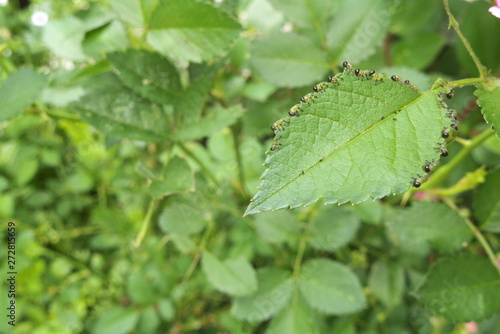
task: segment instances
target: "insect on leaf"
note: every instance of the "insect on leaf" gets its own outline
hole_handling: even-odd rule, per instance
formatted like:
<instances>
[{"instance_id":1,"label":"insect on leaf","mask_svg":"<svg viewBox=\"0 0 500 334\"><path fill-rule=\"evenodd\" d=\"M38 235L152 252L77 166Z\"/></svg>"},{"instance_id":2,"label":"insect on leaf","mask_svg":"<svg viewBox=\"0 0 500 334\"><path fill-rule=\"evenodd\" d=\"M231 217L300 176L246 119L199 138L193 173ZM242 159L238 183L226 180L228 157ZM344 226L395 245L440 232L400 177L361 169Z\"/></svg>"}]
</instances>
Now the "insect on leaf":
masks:
<instances>
[{"instance_id":1,"label":"insect on leaf","mask_svg":"<svg viewBox=\"0 0 500 334\"><path fill-rule=\"evenodd\" d=\"M262 176L262 182L245 215L285 208L291 208L311 204L322 198L325 203L360 203L368 199L378 199L388 195L406 191L413 183L418 187L425 177L424 166L435 163L440 157L448 154L442 132L443 128L456 127L454 115L442 99L452 90L443 81L430 91L422 93L411 83L394 76L377 75L372 71L353 70L347 62L344 72L314 87L315 92L305 95L299 104L292 107L288 117L273 125L276 135L265 164L268 168Z\"/></svg>"}]
</instances>

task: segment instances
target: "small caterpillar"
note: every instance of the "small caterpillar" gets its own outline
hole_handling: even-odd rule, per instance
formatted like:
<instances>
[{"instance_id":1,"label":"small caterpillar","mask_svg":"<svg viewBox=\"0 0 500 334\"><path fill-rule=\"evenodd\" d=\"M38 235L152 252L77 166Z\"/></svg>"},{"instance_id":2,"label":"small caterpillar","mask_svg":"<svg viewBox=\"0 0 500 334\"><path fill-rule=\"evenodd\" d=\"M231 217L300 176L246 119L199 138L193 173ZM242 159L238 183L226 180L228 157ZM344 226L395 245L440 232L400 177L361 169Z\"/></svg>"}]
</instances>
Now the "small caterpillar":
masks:
<instances>
[{"instance_id":1,"label":"small caterpillar","mask_svg":"<svg viewBox=\"0 0 500 334\"><path fill-rule=\"evenodd\" d=\"M297 105L292 106L289 112L289 115L292 116L297 116L299 115L299 111L302 111L302 109L301 109L299 104L295 104Z\"/></svg>"},{"instance_id":2,"label":"small caterpillar","mask_svg":"<svg viewBox=\"0 0 500 334\"><path fill-rule=\"evenodd\" d=\"M307 94L299 100L303 103L308 103L315 100L313 99L316 97L313 93L309 93Z\"/></svg>"},{"instance_id":3,"label":"small caterpillar","mask_svg":"<svg viewBox=\"0 0 500 334\"><path fill-rule=\"evenodd\" d=\"M413 180L413 185L415 188L419 188L423 183L427 181L427 177L426 175L422 176L419 174L417 174L417 178L412 178Z\"/></svg>"},{"instance_id":4,"label":"small caterpillar","mask_svg":"<svg viewBox=\"0 0 500 334\"><path fill-rule=\"evenodd\" d=\"M438 163L433 160L431 161L430 162L426 160L426 164L422 167L423 171L425 171L427 173L431 172L432 170L437 164Z\"/></svg>"}]
</instances>

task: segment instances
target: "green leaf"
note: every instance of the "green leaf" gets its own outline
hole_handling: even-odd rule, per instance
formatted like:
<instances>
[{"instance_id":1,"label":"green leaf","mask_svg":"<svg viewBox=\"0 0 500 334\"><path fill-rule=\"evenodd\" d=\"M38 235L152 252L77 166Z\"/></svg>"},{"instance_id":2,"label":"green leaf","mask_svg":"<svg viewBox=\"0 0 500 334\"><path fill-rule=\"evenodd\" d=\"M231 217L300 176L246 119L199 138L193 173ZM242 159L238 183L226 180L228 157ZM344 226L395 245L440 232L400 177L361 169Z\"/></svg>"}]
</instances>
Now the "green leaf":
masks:
<instances>
[{"instance_id":1,"label":"green leaf","mask_svg":"<svg viewBox=\"0 0 500 334\"><path fill-rule=\"evenodd\" d=\"M136 310L131 308L116 307L114 308L108 309L99 317L92 330L92 333L98 334L102 333L117 334L123 334L128 333L133 330L139 318L139 314Z\"/></svg>"},{"instance_id":2,"label":"green leaf","mask_svg":"<svg viewBox=\"0 0 500 334\"><path fill-rule=\"evenodd\" d=\"M137 328L137 332L144 333L144 334L151 333L157 333L160 322L159 316L158 314L156 305L150 305L142 311L140 318L138 322Z\"/></svg>"},{"instance_id":3,"label":"green leaf","mask_svg":"<svg viewBox=\"0 0 500 334\"><path fill-rule=\"evenodd\" d=\"M496 134L499 139L500 137L500 80L496 79L478 86L477 89L473 94L478 97L477 103L481 107L481 111L485 120L489 125L493 127Z\"/></svg>"},{"instance_id":4,"label":"green leaf","mask_svg":"<svg viewBox=\"0 0 500 334\"><path fill-rule=\"evenodd\" d=\"M473 210L475 216L479 222L482 229L496 233L500 232L500 193L498 190L500 187L500 170L496 170L488 175L484 183L478 186L474 194Z\"/></svg>"},{"instance_id":5,"label":"green leaf","mask_svg":"<svg viewBox=\"0 0 500 334\"><path fill-rule=\"evenodd\" d=\"M344 246L351 241L359 227L360 223L357 217L350 211L343 208L333 207L327 207L320 211L319 215L314 220L310 232L310 237L309 242L312 247L319 250L332 251Z\"/></svg>"},{"instance_id":6,"label":"green leaf","mask_svg":"<svg viewBox=\"0 0 500 334\"><path fill-rule=\"evenodd\" d=\"M286 270L275 268L263 268L257 271L258 290L252 295L244 297L239 297L235 299L231 309L231 314L236 318L253 322L263 321L270 318L284 308L289 302L292 296L293 282L290 278L290 272Z\"/></svg>"},{"instance_id":7,"label":"green leaf","mask_svg":"<svg viewBox=\"0 0 500 334\"><path fill-rule=\"evenodd\" d=\"M432 32L421 32L423 33L409 35L395 44L393 49L392 64L395 66L405 66L417 69L424 69L435 59L445 43L445 39L439 34Z\"/></svg>"},{"instance_id":8,"label":"green leaf","mask_svg":"<svg viewBox=\"0 0 500 334\"><path fill-rule=\"evenodd\" d=\"M86 28L83 21L75 17L70 16L57 20L50 20L44 29L42 38L44 43L47 45L52 52L59 56L70 60L81 61L85 59L86 57L83 51L82 44L85 36Z\"/></svg>"},{"instance_id":9,"label":"green leaf","mask_svg":"<svg viewBox=\"0 0 500 334\"><path fill-rule=\"evenodd\" d=\"M129 23L135 26L142 26L144 23L144 19L142 13L141 0L109 0L110 5L120 18Z\"/></svg>"},{"instance_id":10,"label":"green leaf","mask_svg":"<svg viewBox=\"0 0 500 334\"><path fill-rule=\"evenodd\" d=\"M185 124L184 127L176 131L174 135L174 139L181 141L192 140L202 138L233 124L243 115L244 111L240 105L236 105L226 109L218 106L212 109L208 116L195 122Z\"/></svg>"},{"instance_id":11,"label":"green leaf","mask_svg":"<svg viewBox=\"0 0 500 334\"><path fill-rule=\"evenodd\" d=\"M485 1L478 1L476 2L468 2L462 12L461 17L457 17L460 23L460 28L463 34L468 40L477 57L482 61L480 62L495 74L500 69L500 62L497 60L500 53L500 34L490 34L487 32L500 30L500 20L494 16L488 13L488 8L493 5ZM457 43L456 47L458 59L461 65L462 71L466 70L469 75L477 75L478 71L476 65L468 52L462 43Z\"/></svg>"},{"instance_id":12,"label":"green leaf","mask_svg":"<svg viewBox=\"0 0 500 334\"><path fill-rule=\"evenodd\" d=\"M335 322L331 329L331 333L353 334L357 334L356 328L354 324L354 320L348 320L350 319L343 317L339 317ZM367 334L370 333L365 331L364 334Z\"/></svg>"},{"instance_id":13,"label":"green leaf","mask_svg":"<svg viewBox=\"0 0 500 334\"><path fill-rule=\"evenodd\" d=\"M285 14L285 15L293 24L303 28L307 28L311 29L319 27L324 27L326 23L336 11L341 4L341 0L306 0L308 1L300 0L270 0L271 5Z\"/></svg>"},{"instance_id":14,"label":"green leaf","mask_svg":"<svg viewBox=\"0 0 500 334\"><path fill-rule=\"evenodd\" d=\"M145 277L143 270L137 269L133 269L128 278L126 287L128 295L132 300L135 303L142 305L149 305L156 301L158 295L156 290L149 275Z\"/></svg>"},{"instance_id":15,"label":"green leaf","mask_svg":"<svg viewBox=\"0 0 500 334\"><path fill-rule=\"evenodd\" d=\"M290 243L294 243L298 241L300 234L299 224L295 217L290 213L285 211L283 212L271 212L260 215L255 218L255 223L257 232L263 240L273 243L282 243L286 241Z\"/></svg>"},{"instance_id":16,"label":"green leaf","mask_svg":"<svg viewBox=\"0 0 500 334\"><path fill-rule=\"evenodd\" d=\"M380 260L373 264L368 281L368 285L374 296L382 302L388 308L394 307L401 303L401 301L405 287L404 268L398 263L385 260Z\"/></svg>"},{"instance_id":17,"label":"green leaf","mask_svg":"<svg viewBox=\"0 0 500 334\"><path fill-rule=\"evenodd\" d=\"M147 36L148 43L157 51L177 61L203 62L211 60L215 57L222 55L237 38L241 30L241 25L226 13L206 3L190 0L169 0L161 3L156 9L151 19Z\"/></svg>"},{"instance_id":18,"label":"green leaf","mask_svg":"<svg viewBox=\"0 0 500 334\"><path fill-rule=\"evenodd\" d=\"M361 221L374 225L378 225L381 223L382 219L383 212L383 208L382 204L378 201L367 201L354 206L354 211Z\"/></svg>"},{"instance_id":19,"label":"green leaf","mask_svg":"<svg viewBox=\"0 0 500 334\"><path fill-rule=\"evenodd\" d=\"M306 85L318 80L326 74L329 68L324 51L307 38L293 33L280 33L263 38L257 39L252 42L250 63L254 71L258 73L263 79L278 86L287 87L297 87Z\"/></svg>"},{"instance_id":20,"label":"green leaf","mask_svg":"<svg viewBox=\"0 0 500 334\"><path fill-rule=\"evenodd\" d=\"M361 0L359 1L344 1L331 22L332 22L326 34L327 40L327 44L331 51L336 62L340 62L347 60L356 63L366 59L375 53L376 49L381 46L389 27L391 19L391 14L387 0Z\"/></svg>"},{"instance_id":21,"label":"green leaf","mask_svg":"<svg viewBox=\"0 0 500 334\"><path fill-rule=\"evenodd\" d=\"M187 162L183 159L175 156L168 162L162 179L158 180L153 180L150 186L150 193L156 198L160 198L174 194L185 193L185 192L194 191L194 173Z\"/></svg>"},{"instance_id":22,"label":"green leaf","mask_svg":"<svg viewBox=\"0 0 500 334\"><path fill-rule=\"evenodd\" d=\"M46 76L38 73L34 70L30 68L21 68L9 75L9 76L3 83L0 88L0 122L11 118L19 114L33 103L38 97L40 93L45 86L47 82Z\"/></svg>"},{"instance_id":23,"label":"green leaf","mask_svg":"<svg viewBox=\"0 0 500 334\"><path fill-rule=\"evenodd\" d=\"M397 8L393 8L394 11L391 20L391 32L397 35L410 35L415 34L423 30L429 29L438 20L443 11L443 4L434 0L421 0L419 1L404 1L398 2Z\"/></svg>"},{"instance_id":24,"label":"green leaf","mask_svg":"<svg viewBox=\"0 0 500 334\"><path fill-rule=\"evenodd\" d=\"M83 22L85 31L90 32L106 25L113 21L116 16L107 8L98 4L91 4L88 9L77 11L74 16L79 19Z\"/></svg>"},{"instance_id":25,"label":"green leaf","mask_svg":"<svg viewBox=\"0 0 500 334\"><path fill-rule=\"evenodd\" d=\"M162 104L173 104L174 100L179 94L182 89L179 76L175 67L167 59L156 53L144 50L128 50L127 52L115 53L108 55L108 58L112 64L118 77L125 85L136 93L155 102Z\"/></svg>"},{"instance_id":26,"label":"green leaf","mask_svg":"<svg viewBox=\"0 0 500 334\"><path fill-rule=\"evenodd\" d=\"M175 105L175 112L177 121L182 124L188 124L192 122L198 121L202 112L206 100L212 87L213 80L222 63L215 63L203 71L182 93L178 98Z\"/></svg>"},{"instance_id":27,"label":"green leaf","mask_svg":"<svg viewBox=\"0 0 500 334\"><path fill-rule=\"evenodd\" d=\"M322 198L324 203L360 203L370 198L377 199L387 195L406 191L413 183L413 179L424 174L422 168L428 161L439 160L438 142L445 146L441 133L443 128L449 126L451 121L441 100L448 88L438 88L423 94L400 81L394 81L384 76L370 76L367 71L362 71L358 77L352 70L348 69L333 79L334 83L320 83L323 90L306 97L316 96L309 101L295 106L297 116L285 118L277 130L275 141L265 163L268 168L263 175L259 191L252 200L245 214L250 214L288 207L292 208L313 203Z\"/></svg>"},{"instance_id":28,"label":"green leaf","mask_svg":"<svg viewBox=\"0 0 500 334\"><path fill-rule=\"evenodd\" d=\"M229 259L222 261L209 252L205 251L202 258L202 268L210 283L218 290L233 296L247 296L257 291L257 280L255 271L250 264L245 258L241 257L237 259Z\"/></svg>"},{"instance_id":29,"label":"green leaf","mask_svg":"<svg viewBox=\"0 0 500 334\"><path fill-rule=\"evenodd\" d=\"M489 317L494 314L500 312L500 277L498 272L489 261L484 258L474 255L467 254L450 258L442 259L437 261L430 270L425 280L417 293L420 300L426 308L443 316L450 320L457 322L479 321Z\"/></svg>"},{"instance_id":30,"label":"green leaf","mask_svg":"<svg viewBox=\"0 0 500 334\"><path fill-rule=\"evenodd\" d=\"M158 306L159 312L163 320L167 321L171 321L174 317L176 312L173 303L170 299L166 299L159 300Z\"/></svg>"},{"instance_id":31,"label":"green leaf","mask_svg":"<svg viewBox=\"0 0 500 334\"><path fill-rule=\"evenodd\" d=\"M465 243L469 242L472 236L472 233L460 215L454 210L445 204L434 202L418 202L408 209L403 211L392 221L388 223L392 238L399 247L410 252L414 249L428 248L430 246L442 252L452 252L461 249Z\"/></svg>"},{"instance_id":32,"label":"green leaf","mask_svg":"<svg viewBox=\"0 0 500 334\"><path fill-rule=\"evenodd\" d=\"M323 313L340 315L353 313L361 310L366 307L366 299L363 293L362 288L356 275L347 267L340 263L324 259L318 259L309 261L303 265L299 279L299 288L304 298L310 306Z\"/></svg>"},{"instance_id":33,"label":"green leaf","mask_svg":"<svg viewBox=\"0 0 500 334\"><path fill-rule=\"evenodd\" d=\"M159 217L158 222L159 226L164 233L173 233L181 235L191 235L199 233L206 225L206 222L203 216L204 212L197 208L182 202L173 204L164 209Z\"/></svg>"},{"instance_id":34,"label":"green leaf","mask_svg":"<svg viewBox=\"0 0 500 334\"><path fill-rule=\"evenodd\" d=\"M148 141L166 141L169 137L169 123L166 115L160 107L134 94L122 85L116 76L110 74L106 74L93 82L95 87L77 102L74 106L84 119L97 128L110 135L120 137Z\"/></svg>"},{"instance_id":35,"label":"green leaf","mask_svg":"<svg viewBox=\"0 0 500 334\"><path fill-rule=\"evenodd\" d=\"M312 334L319 334L320 332L318 324L319 322L318 316L303 300L300 296L297 296L292 302L290 306L284 309L272 320L266 333L267 334L280 334L284 333L291 334L301 334L305 333Z\"/></svg>"},{"instance_id":36,"label":"green leaf","mask_svg":"<svg viewBox=\"0 0 500 334\"><path fill-rule=\"evenodd\" d=\"M85 38L82 44L82 48L87 55L97 58L106 53L116 51L125 50L129 45L129 43L126 32L121 22L115 21L86 33Z\"/></svg>"}]
</instances>

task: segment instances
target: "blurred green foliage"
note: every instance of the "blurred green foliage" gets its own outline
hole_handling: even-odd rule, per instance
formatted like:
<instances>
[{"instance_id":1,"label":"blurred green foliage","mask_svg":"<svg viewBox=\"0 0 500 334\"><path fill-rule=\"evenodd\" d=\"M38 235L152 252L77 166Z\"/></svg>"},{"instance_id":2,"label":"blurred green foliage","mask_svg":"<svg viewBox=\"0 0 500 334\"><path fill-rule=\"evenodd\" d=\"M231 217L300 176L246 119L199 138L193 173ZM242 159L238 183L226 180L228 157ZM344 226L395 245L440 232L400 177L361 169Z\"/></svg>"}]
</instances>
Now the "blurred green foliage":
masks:
<instances>
[{"instance_id":1,"label":"blurred green foliage","mask_svg":"<svg viewBox=\"0 0 500 334\"><path fill-rule=\"evenodd\" d=\"M478 75L473 61L449 26L441 1L367 0L223 0L104 0L86 1L36 0L24 8L25 1L0 1L0 213L1 255L6 254L7 221L16 221L17 326L9 326L3 312L0 333L389 333L469 333L463 323L476 321L480 333L495 334L500 326L500 294L498 274L466 223L474 224L494 251L500 250L499 184L500 140L495 135L480 143L447 173L443 183L409 198L399 195L355 205L329 206L319 205L242 217L264 171L265 151L271 147L273 135L269 127L318 82L339 71L344 59L358 67L402 76L426 91L439 76L451 80ZM500 20L488 14L489 1L452 1L451 9L482 62L494 76L500 69ZM483 86L476 92L489 126L485 123L470 88L458 89L448 104L459 112L461 142L450 145L450 159L461 154L468 143L486 134L490 126L498 123L498 80L496 90ZM1 308L8 304L5 280L7 262L1 260ZM484 172L470 174L465 185L460 180L484 165ZM461 191L439 193L459 184ZM446 160L434 172L446 169Z\"/></svg>"}]
</instances>

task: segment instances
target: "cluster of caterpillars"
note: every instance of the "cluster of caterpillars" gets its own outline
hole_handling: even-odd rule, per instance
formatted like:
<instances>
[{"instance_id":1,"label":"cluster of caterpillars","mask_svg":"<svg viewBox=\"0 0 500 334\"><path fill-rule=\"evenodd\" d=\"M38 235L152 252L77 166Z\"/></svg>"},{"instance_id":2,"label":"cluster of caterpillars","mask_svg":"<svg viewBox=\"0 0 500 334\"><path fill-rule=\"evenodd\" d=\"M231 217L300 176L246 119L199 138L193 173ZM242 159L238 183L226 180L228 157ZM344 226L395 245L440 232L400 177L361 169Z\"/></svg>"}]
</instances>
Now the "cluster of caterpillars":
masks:
<instances>
[{"instance_id":1,"label":"cluster of caterpillars","mask_svg":"<svg viewBox=\"0 0 500 334\"><path fill-rule=\"evenodd\" d=\"M327 88L341 83L342 77L342 73L336 74L338 75L328 77L327 82L323 82L319 83L313 87L314 93L309 93L301 98L299 103L291 107L288 113L291 117L298 117L302 111L302 107L307 104L315 101L313 100ZM388 79L386 75L379 75L373 70L367 70L353 69L352 65L346 61L342 64L346 72L356 76L363 80L372 80L376 83L381 83L384 79ZM281 131L288 120L284 119L280 119L273 124L271 128L277 136L275 138L270 150L273 151L277 150L281 145L279 141L278 131ZM408 80L403 80L394 75L390 77L392 80L406 85L417 91L419 91L415 85Z\"/></svg>"},{"instance_id":2,"label":"cluster of caterpillars","mask_svg":"<svg viewBox=\"0 0 500 334\"><path fill-rule=\"evenodd\" d=\"M449 108L445 101L444 103L444 98L451 99L454 93L453 88L446 93L438 93L438 105L442 108L447 110L446 116L450 119L450 125L442 129L441 135L444 140L442 142L438 143L435 149L439 152L441 157L447 157L449 153L446 148L447 145L453 141L456 137L458 129L458 119L455 110ZM421 186L428 178L427 174L421 175L417 173L417 177L413 179L413 186L417 188ZM425 173L429 173L434 167L438 163L433 160L430 163L428 160L422 168Z\"/></svg>"},{"instance_id":3,"label":"cluster of caterpillars","mask_svg":"<svg viewBox=\"0 0 500 334\"><path fill-rule=\"evenodd\" d=\"M451 121L450 125L442 129L441 135L444 140L435 148L440 154L442 158L448 156L448 152L446 148L447 144L451 143L455 138L458 130L458 120L456 116L456 112L448 107L444 100L445 97L449 99L453 98L453 88L446 93L438 93L438 103L440 107L448 110L446 115ZM299 103L291 107L288 113L291 117L298 117L302 111L302 107L307 104L313 102L317 95L322 93L326 88L340 84L342 72L336 75L328 77L328 81L319 83L313 87L314 93L309 93L301 98ZM372 80L379 84L388 78L384 75L379 75L373 70L367 70L353 69L352 65L347 62L343 62L343 66L346 72L356 76L363 80ZM432 161L426 161L422 169L426 173L423 175L418 174L413 178L412 185L417 188L421 186L427 179L428 175L437 164L433 159ZM419 93L420 91L413 83L408 80L402 80L399 76L393 75L389 78L393 81L406 85ZM283 129L284 125L289 122L287 119L280 119L273 124L271 128L276 134ZM273 151L277 150L281 145L279 141L280 136L276 136L270 150Z\"/></svg>"}]
</instances>

